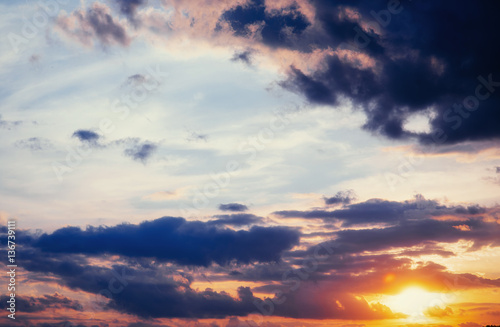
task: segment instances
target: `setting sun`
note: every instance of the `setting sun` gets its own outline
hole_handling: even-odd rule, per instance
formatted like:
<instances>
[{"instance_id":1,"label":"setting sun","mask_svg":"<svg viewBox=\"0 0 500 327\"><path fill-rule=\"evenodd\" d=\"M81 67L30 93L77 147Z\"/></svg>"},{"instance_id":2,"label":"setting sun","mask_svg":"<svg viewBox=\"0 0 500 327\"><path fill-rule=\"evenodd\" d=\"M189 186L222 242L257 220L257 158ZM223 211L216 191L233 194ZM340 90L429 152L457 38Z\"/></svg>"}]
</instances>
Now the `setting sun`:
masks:
<instances>
[{"instance_id":1,"label":"setting sun","mask_svg":"<svg viewBox=\"0 0 500 327\"><path fill-rule=\"evenodd\" d=\"M389 296L384 303L388 306L395 312L403 313L409 316L410 318L423 317L426 310L437 305L443 305L441 293L432 293L418 287L409 287L398 294L393 296Z\"/></svg>"},{"instance_id":2,"label":"setting sun","mask_svg":"<svg viewBox=\"0 0 500 327\"><path fill-rule=\"evenodd\" d=\"M0 0L0 221L0 327L500 327L500 59L500 6L500 1L322 0Z\"/></svg>"}]
</instances>

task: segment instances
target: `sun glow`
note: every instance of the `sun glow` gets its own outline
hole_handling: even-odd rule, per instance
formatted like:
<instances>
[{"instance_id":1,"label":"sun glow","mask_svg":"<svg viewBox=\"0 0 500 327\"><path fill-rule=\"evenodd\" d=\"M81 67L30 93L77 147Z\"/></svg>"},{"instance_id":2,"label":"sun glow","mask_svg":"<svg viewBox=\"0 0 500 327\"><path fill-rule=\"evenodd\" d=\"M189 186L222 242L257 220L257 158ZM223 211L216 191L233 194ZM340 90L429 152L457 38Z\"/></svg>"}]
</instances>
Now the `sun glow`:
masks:
<instances>
[{"instance_id":1,"label":"sun glow","mask_svg":"<svg viewBox=\"0 0 500 327\"><path fill-rule=\"evenodd\" d=\"M409 287L398 294L393 296L388 296L384 303L386 305L390 307L392 311L405 314L414 319L419 318L425 318L425 313L429 308L443 305L443 299L442 294L429 292L419 287Z\"/></svg>"}]
</instances>

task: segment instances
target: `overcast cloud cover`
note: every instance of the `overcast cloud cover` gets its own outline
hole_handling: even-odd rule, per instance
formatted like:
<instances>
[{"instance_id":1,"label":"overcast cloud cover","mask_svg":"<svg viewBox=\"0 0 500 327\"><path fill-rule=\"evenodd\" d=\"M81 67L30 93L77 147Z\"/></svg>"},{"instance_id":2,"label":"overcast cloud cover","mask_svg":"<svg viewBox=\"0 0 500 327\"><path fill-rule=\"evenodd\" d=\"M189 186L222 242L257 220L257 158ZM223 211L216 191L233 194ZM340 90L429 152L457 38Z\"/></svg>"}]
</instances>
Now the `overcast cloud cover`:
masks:
<instances>
[{"instance_id":1,"label":"overcast cloud cover","mask_svg":"<svg viewBox=\"0 0 500 327\"><path fill-rule=\"evenodd\" d=\"M500 4L495 1L339 0L134 0L78 1L46 0L0 3L2 38L0 45L0 244L7 249L7 221L16 220L16 254L18 258L15 321L4 310L0 326L158 327L329 326L343 327L390 326L477 327L499 323L500 196L500 43L498 39ZM6 284L0 298L5 308L10 296ZM6 253L0 265L8 272Z\"/></svg>"}]
</instances>

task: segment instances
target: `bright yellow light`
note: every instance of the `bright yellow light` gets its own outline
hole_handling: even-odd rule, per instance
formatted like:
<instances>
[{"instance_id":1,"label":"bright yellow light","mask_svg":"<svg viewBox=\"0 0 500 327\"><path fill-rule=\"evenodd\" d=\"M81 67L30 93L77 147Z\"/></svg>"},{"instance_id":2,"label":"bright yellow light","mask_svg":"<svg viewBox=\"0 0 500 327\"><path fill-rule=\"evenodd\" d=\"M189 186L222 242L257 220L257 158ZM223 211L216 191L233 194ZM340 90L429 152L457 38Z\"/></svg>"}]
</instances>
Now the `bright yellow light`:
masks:
<instances>
[{"instance_id":1,"label":"bright yellow light","mask_svg":"<svg viewBox=\"0 0 500 327\"><path fill-rule=\"evenodd\" d=\"M438 293L432 293L424 290L418 287L411 287L406 289L399 294L392 296L388 296L384 303L386 305L394 312L403 313L414 319L419 317L424 318L424 313L428 308L443 304L443 297Z\"/></svg>"}]
</instances>

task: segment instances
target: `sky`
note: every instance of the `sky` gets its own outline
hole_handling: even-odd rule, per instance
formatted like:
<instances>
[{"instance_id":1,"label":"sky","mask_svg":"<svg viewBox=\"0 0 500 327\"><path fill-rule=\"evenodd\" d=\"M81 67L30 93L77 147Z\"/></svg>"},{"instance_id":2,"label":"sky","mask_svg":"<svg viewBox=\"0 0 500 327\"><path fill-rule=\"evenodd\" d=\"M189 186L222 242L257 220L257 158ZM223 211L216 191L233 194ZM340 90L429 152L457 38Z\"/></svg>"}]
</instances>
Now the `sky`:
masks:
<instances>
[{"instance_id":1,"label":"sky","mask_svg":"<svg viewBox=\"0 0 500 327\"><path fill-rule=\"evenodd\" d=\"M3 277L1 326L56 327L299 327L330 326L478 327L500 323L500 148L500 43L498 39L500 4L494 1L366 0L42 0L0 1L0 152L0 230L4 259L0 260L3 271L8 272L9 221L15 221L16 280L14 316L7 310L12 293Z\"/></svg>"}]
</instances>

